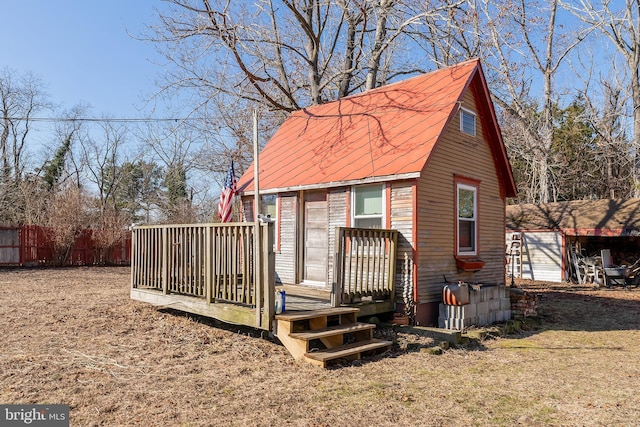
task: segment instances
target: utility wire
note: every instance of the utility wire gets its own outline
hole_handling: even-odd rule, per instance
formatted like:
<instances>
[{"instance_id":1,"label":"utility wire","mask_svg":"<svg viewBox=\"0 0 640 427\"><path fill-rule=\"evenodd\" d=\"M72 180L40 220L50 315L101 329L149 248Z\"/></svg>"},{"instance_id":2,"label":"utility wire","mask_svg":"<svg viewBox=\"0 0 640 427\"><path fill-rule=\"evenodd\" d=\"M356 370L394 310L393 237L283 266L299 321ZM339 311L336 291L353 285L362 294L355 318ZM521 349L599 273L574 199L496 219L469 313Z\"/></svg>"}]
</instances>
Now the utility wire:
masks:
<instances>
[{"instance_id":1,"label":"utility wire","mask_svg":"<svg viewBox=\"0 0 640 427\"><path fill-rule=\"evenodd\" d=\"M106 118L84 117L73 118L57 117L8 117L7 119L11 121L15 120L24 121L28 120L34 122L77 122L81 121L86 122L173 122L196 121L204 121L208 119L198 117L180 118Z\"/></svg>"}]
</instances>

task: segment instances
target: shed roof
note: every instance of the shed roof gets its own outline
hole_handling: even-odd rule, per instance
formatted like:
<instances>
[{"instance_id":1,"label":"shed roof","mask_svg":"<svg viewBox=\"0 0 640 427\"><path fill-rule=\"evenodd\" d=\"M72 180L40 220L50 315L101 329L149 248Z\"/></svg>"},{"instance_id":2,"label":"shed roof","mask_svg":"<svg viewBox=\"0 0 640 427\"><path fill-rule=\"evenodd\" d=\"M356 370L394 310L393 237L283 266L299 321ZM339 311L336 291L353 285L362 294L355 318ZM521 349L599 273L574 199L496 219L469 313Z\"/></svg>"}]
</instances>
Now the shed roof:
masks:
<instances>
[{"instance_id":1,"label":"shed roof","mask_svg":"<svg viewBox=\"0 0 640 427\"><path fill-rule=\"evenodd\" d=\"M569 235L618 236L640 235L640 199L605 199L601 200L584 200L539 204L524 204L507 206L506 215L506 225L508 231L537 231L552 230L561 231Z\"/></svg>"},{"instance_id":2,"label":"shed roof","mask_svg":"<svg viewBox=\"0 0 640 427\"><path fill-rule=\"evenodd\" d=\"M478 60L471 60L453 66L331 102L299 110L291 114L266 145L259 156L259 183L261 191L275 190L282 191L312 188L321 188L365 182L384 181L417 177L424 168L444 129L458 109L467 88L473 86L477 101L478 114L489 141L497 169L507 196L515 196L515 185L488 89ZM253 192L253 166L250 166L239 181L237 186L247 192Z\"/></svg>"}]
</instances>

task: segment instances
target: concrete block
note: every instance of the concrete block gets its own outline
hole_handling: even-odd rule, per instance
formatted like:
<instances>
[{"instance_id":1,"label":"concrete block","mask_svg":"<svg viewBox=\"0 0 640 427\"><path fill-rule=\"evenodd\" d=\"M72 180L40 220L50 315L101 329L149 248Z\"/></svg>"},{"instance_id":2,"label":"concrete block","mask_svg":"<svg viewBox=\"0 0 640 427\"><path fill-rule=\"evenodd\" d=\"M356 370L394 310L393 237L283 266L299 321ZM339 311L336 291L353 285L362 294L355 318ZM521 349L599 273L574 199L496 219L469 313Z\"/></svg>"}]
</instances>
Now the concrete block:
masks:
<instances>
[{"instance_id":1,"label":"concrete block","mask_svg":"<svg viewBox=\"0 0 640 427\"><path fill-rule=\"evenodd\" d=\"M461 330L462 328L462 319L458 318L456 318L451 320L451 328L457 330Z\"/></svg>"},{"instance_id":2,"label":"concrete block","mask_svg":"<svg viewBox=\"0 0 640 427\"><path fill-rule=\"evenodd\" d=\"M500 301L500 310L509 310L511 306L511 302L510 298L501 298Z\"/></svg>"},{"instance_id":3,"label":"concrete block","mask_svg":"<svg viewBox=\"0 0 640 427\"><path fill-rule=\"evenodd\" d=\"M443 317L450 318L455 317L455 306L445 305L444 308L444 312Z\"/></svg>"},{"instance_id":4,"label":"concrete block","mask_svg":"<svg viewBox=\"0 0 640 427\"><path fill-rule=\"evenodd\" d=\"M446 325L446 319L444 316L440 316L438 319L438 327L443 329L447 329L445 325Z\"/></svg>"},{"instance_id":5,"label":"concrete block","mask_svg":"<svg viewBox=\"0 0 640 427\"><path fill-rule=\"evenodd\" d=\"M498 289L496 286L489 286L491 287L487 287L487 300L497 299L496 298Z\"/></svg>"},{"instance_id":6,"label":"concrete block","mask_svg":"<svg viewBox=\"0 0 640 427\"><path fill-rule=\"evenodd\" d=\"M496 315L496 311L491 311L488 316L489 318L489 324L491 324L496 323L497 319L496 321L497 316Z\"/></svg>"},{"instance_id":7,"label":"concrete block","mask_svg":"<svg viewBox=\"0 0 640 427\"><path fill-rule=\"evenodd\" d=\"M480 295L478 291L471 289L470 292L470 303L477 304L479 301L480 303Z\"/></svg>"},{"instance_id":8,"label":"concrete block","mask_svg":"<svg viewBox=\"0 0 640 427\"><path fill-rule=\"evenodd\" d=\"M453 323L451 319L446 319L444 322L444 329L449 329L447 330L456 329L453 327Z\"/></svg>"},{"instance_id":9,"label":"concrete block","mask_svg":"<svg viewBox=\"0 0 640 427\"><path fill-rule=\"evenodd\" d=\"M489 305L488 301L484 301L477 304L476 308L477 310L477 314L478 316L485 315L489 313Z\"/></svg>"},{"instance_id":10,"label":"concrete block","mask_svg":"<svg viewBox=\"0 0 640 427\"><path fill-rule=\"evenodd\" d=\"M492 299L488 301L489 305L489 311L492 312L498 311L500 308L500 300L498 299Z\"/></svg>"},{"instance_id":11,"label":"concrete block","mask_svg":"<svg viewBox=\"0 0 640 427\"><path fill-rule=\"evenodd\" d=\"M462 317L466 319L475 317L477 313L477 305L475 304L468 304L470 305L463 306L462 315Z\"/></svg>"},{"instance_id":12,"label":"concrete block","mask_svg":"<svg viewBox=\"0 0 640 427\"><path fill-rule=\"evenodd\" d=\"M459 318L463 317L462 316L463 311L462 306L452 306L450 311L450 315L449 317L458 319Z\"/></svg>"},{"instance_id":13,"label":"concrete block","mask_svg":"<svg viewBox=\"0 0 640 427\"><path fill-rule=\"evenodd\" d=\"M488 314L479 314L478 317L478 326L484 326L489 324L489 318Z\"/></svg>"},{"instance_id":14,"label":"concrete block","mask_svg":"<svg viewBox=\"0 0 640 427\"><path fill-rule=\"evenodd\" d=\"M501 298L510 298L510 289L505 286L501 285L500 287L501 291Z\"/></svg>"}]
</instances>

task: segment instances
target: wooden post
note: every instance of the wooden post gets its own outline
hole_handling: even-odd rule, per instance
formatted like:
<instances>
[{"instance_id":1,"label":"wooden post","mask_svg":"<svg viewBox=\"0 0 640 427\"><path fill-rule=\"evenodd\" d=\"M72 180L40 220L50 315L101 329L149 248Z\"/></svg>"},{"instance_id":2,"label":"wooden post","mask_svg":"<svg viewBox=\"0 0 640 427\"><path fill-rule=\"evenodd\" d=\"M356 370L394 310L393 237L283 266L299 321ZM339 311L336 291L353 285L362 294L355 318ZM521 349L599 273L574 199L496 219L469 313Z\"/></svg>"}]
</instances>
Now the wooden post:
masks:
<instances>
[{"instance_id":1,"label":"wooden post","mask_svg":"<svg viewBox=\"0 0 640 427\"><path fill-rule=\"evenodd\" d=\"M332 285L331 303L332 307L340 307L342 303L342 279L345 253L344 252L344 244L343 227L336 227L335 232L335 242L334 265L334 281Z\"/></svg>"},{"instance_id":2,"label":"wooden post","mask_svg":"<svg viewBox=\"0 0 640 427\"><path fill-rule=\"evenodd\" d=\"M390 262L389 269L389 275L388 279L389 281L390 295L391 301L395 304L396 295L395 288L395 273L396 269L397 257L397 247L398 231L393 231L390 236L389 257Z\"/></svg>"},{"instance_id":3,"label":"wooden post","mask_svg":"<svg viewBox=\"0 0 640 427\"><path fill-rule=\"evenodd\" d=\"M168 228L163 226L162 230L160 246L162 254L162 263L161 267L162 275L162 284L163 294L168 295L169 269L169 255Z\"/></svg>"},{"instance_id":4,"label":"wooden post","mask_svg":"<svg viewBox=\"0 0 640 427\"><path fill-rule=\"evenodd\" d=\"M205 235L204 264L205 284L205 297L207 304L211 304L213 291L212 288L213 284L212 271L213 256L212 245L212 234L213 230L211 225L207 225L204 229Z\"/></svg>"},{"instance_id":5,"label":"wooden post","mask_svg":"<svg viewBox=\"0 0 640 427\"><path fill-rule=\"evenodd\" d=\"M264 293L264 315L263 320L260 325L264 329L270 330L272 321L274 320L275 312L275 253L273 252L274 238L274 227L272 222L266 222L264 223L259 223L259 227L262 234L262 246L261 250L264 255L263 259L262 274L260 281L263 285Z\"/></svg>"},{"instance_id":6,"label":"wooden post","mask_svg":"<svg viewBox=\"0 0 640 427\"><path fill-rule=\"evenodd\" d=\"M137 235L137 231L134 227L131 232L131 289L134 289L138 280L139 274L139 270L140 266L137 265L138 261L138 257L136 253L137 247L136 239ZM22 254L22 247L21 252Z\"/></svg>"}]
</instances>

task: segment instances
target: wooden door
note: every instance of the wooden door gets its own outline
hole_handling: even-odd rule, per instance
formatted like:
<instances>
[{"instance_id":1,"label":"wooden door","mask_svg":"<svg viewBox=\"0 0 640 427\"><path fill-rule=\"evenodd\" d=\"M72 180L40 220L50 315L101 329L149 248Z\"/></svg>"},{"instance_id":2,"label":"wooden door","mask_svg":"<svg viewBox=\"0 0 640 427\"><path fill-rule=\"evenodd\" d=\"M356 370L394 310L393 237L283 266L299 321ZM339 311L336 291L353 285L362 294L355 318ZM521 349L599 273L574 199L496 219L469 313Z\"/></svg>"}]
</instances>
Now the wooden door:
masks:
<instances>
[{"instance_id":1,"label":"wooden door","mask_svg":"<svg viewBox=\"0 0 640 427\"><path fill-rule=\"evenodd\" d=\"M303 236L304 241L301 246L303 249L303 283L318 285L326 285L327 281L328 245L328 208L326 192L305 193L304 204L304 222L303 227L304 231Z\"/></svg>"}]
</instances>

